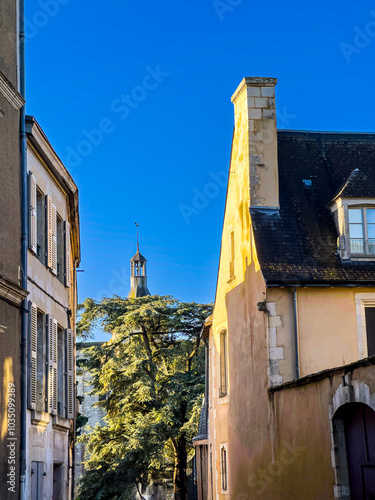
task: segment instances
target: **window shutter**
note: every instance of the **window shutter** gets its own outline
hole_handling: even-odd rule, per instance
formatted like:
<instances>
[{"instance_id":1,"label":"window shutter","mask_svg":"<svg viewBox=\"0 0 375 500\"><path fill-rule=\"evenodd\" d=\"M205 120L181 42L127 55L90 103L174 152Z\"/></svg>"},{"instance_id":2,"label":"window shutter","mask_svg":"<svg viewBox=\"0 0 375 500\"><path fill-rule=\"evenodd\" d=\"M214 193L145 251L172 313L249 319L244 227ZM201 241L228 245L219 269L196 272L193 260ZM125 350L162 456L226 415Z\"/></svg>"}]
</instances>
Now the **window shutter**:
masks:
<instances>
[{"instance_id":1,"label":"window shutter","mask_svg":"<svg viewBox=\"0 0 375 500\"><path fill-rule=\"evenodd\" d=\"M66 333L67 335L67 351L66 355L67 363L67 381L66 385L67 395L67 418L72 419L74 418L74 401L75 397L74 384L74 337L72 329L67 329Z\"/></svg>"},{"instance_id":2,"label":"window shutter","mask_svg":"<svg viewBox=\"0 0 375 500\"><path fill-rule=\"evenodd\" d=\"M30 409L36 409L37 376L37 309L36 305L30 301L29 304L29 327L28 350L29 361L28 380L28 405Z\"/></svg>"},{"instance_id":3,"label":"window shutter","mask_svg":"<svg viewBox=\"0 0 375 500\"><path fill-rule=\"evenodd\" d=\"M29 247L36 255L37 251L37 184L34 176L31 171L29 174L29 208L30 212L29 217Z\"/></svg>"},{"instance_id":4,"label":"window shutter","mask_svg":"<svg viewBox=\"0 0 375 500\"><path fill-rule=\"evenodd\" d=\"M58 343L57 334L57 321L50 315L48 315L48 412L53 414L57 414L57 388L58 381L57 374L57 341Z\"/></svg>"},{"instance_id":5,"label":"window shutter","mask_svg":"<svg viewBox=\"0 0 375 500\"><path fill-rule=\"evenodd\" d=\"M70 287L71 285L71 270L70 249L71 246L70 241L70 223L66 220L64 224L65 242L65 283L66 287Z\"/></svg>"},{"instance_id":6,"label":"window shutter","mask_svg":"<svg viewBox=\"0 0 375 500\"><path fill-rule=\"evenodd\" d=\"M48 266L55 275L57 275L57 214L55 205L52 202L51 197L47 195L47 220L48 242Z\"/></svg>"}]
</instances>

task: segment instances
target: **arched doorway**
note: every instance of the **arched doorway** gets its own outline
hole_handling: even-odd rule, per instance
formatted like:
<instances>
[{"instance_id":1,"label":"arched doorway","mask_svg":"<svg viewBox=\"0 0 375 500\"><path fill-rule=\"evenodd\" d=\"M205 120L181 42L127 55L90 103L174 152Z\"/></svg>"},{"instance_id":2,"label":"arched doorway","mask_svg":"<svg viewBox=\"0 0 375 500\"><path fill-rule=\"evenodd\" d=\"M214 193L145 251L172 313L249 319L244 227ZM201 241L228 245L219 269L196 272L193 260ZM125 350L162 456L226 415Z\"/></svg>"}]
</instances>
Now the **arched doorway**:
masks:
<instances>
[{"instance_id":1,"label":"arched doorway","mask_svg":"<svg viewBox=\"0 0 375 500\"><path fill-rule=\"evenodd\" d=\"M336 450L342 453L346 450L346 457L341 456L340 464L342 468L346 469L344 476L346 476L350 487L350 500L375 500L375 413L368 405L361 403L349 403L341 406L334 418L337 431L341 428L341 431L336 434L341 442L336 442Z\"/></svg>"}]
</instances>

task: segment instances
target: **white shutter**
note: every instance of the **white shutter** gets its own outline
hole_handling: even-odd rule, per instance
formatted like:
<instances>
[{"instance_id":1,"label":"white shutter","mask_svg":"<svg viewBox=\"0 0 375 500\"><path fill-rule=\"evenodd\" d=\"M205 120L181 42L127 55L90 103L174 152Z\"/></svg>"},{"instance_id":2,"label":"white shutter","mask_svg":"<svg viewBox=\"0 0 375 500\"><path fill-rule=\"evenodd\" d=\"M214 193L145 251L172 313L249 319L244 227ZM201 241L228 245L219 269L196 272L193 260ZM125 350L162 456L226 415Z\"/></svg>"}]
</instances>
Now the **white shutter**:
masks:
<instances>
[{"instance_id":1,"label":"white shutter","mask_svg":"<svg viewBox=\"0 0 375 500\"><path fill-rule=\"evenodd\" d=\"M57 351L58 347L57 328L57 322L52 316L48 315L48 412L53 414L57 414L58 377L57 370Z\"/></svg>"},{"instance_id":2,"label":"white shutter","mask_svg":"<svg viewBox=\"0 0 375 500\"><path fill-rule=\"evenodd\" d=\"M65 241L65 286L70 288L71 284L71 261L70 250L71 246L70 241L70 223L66 220L64 225Z\"/></svg>"},{"instance_id":3,"label":"white shutter","mask_svg":"<svg viewBox=\"0 0 375 500\"><path fill-rule=\"evenodd\" d=\"M67 329L67 351L66 355L67 361L67 381L66 385L67 391L67 418L72 419L74 418L74 403L75 399L74 380L74 335L72 329Z\"/></svg>"},{"instance_id":4,"label":"white shutter","mask_svg":"<svg viewBox=\"0 0 375 500\"><path fill-rule=\"evenodd\" d=\"M29 217L29 247L36 255L37 251L37 184L34 176L31 171L29 174L29 212L30 210Z\"/></svg>"},{"instance_id":5,"label":"white shutter","mask_svg":"<svg viewBox=\"0 0 375 500\"><path fill-rule=\"evenodd\" d=\"M57 214L55 205L52 202L51 197L47 195L47 223L48 241L47 245L48 251L48 266L55 275L57 275Z\"/></svg>"},{"instance_id":6,"label":"white shutter","mask_svg":"<svg viewBox=\"0 0 375 500\"><path fill-rule=\"evenodd\" d=\"M29 325L28 348L29 363L28 378L28 406L32 409L36 410L37 382L37 305L29 301Z\"/></svg>"}]
</instances>

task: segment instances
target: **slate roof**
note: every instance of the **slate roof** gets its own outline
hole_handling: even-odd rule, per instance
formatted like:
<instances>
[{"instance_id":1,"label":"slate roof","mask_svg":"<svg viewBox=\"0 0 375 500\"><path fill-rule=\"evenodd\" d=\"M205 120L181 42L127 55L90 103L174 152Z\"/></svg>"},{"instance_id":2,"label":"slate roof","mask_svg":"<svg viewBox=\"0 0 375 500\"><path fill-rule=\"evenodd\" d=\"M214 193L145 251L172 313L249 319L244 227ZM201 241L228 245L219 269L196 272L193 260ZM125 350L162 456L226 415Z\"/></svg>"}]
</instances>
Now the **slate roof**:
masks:
<instances>
[{"instance_id":1,"label":"slate roof","mask_svg":"<svg viewBox=\"0 0 375 500\"><path fill-rule=\"evenodd\" d=\"M262 272L267 284L352 284L375 285L375 262L368 261L354 262L342 261L337 252L337 232L332 215L327 206L340 189L348 196L358 196L358 191L363 189L362 195L375 197L375 134L331 133L288 131L280 130L278 134L278 155L279 171L280 211L257 208L251 208L251 212L255 241ZM361 174L353 173L356 168L360 169Z\"/></svg>"},{"instance_id":2,"label":"slate roof","mask_svg":"<svg viewBox=\"0 0 375 500\"><path fill-rule=\"evenodd\" d=\"M208 439L208 432L207 411L207 406L205 400L204 400L201 411L199 423L197 436L193 438L193 442L201 440Z\"/></svg>"},{"instance_id":3,"label":"slate roof","mask_svg":"<svg viewBox=\"0 0 375 500\"><path fill-rule=\"evenodd\" d=\"M137 249L137 251L135 255L130 259L130 262L134 261L137 262L147 262L147 260L139 251L139 249Z\"/></svg>"}]
</instances>

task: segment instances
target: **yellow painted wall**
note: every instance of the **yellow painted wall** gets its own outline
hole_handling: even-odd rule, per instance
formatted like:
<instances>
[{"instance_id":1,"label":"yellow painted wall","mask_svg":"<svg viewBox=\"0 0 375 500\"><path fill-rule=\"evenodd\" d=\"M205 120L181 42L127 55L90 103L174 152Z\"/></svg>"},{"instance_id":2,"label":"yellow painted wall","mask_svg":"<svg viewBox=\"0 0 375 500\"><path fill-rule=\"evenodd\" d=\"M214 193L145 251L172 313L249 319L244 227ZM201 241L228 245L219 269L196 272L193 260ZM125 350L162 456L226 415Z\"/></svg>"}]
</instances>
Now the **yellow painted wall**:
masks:
<instances>
[{"instance_id":1,"label":"yellow painted wall","mask_svg":"<svg viewBox=\"0 0 375 500\"><path fill-rule=\"evenodd\" d=\"M210 338L210 411L210 444L212 448L214 497L230 495L236 470L240 470L242 462L247 459L250 443L247 429L251 424L253 404L254 382L258 380L258 375L242 367L255 366L255 361L259 359L263 368L263 376L266 377L267 360L264 338L260 348L254 337L257 331L265 331L265 316L257 310L256 303L265 299L265 286L253 246L253 238L249 211L250 199L248 121L245 105L246 95L244 91L238 98L235 106L236 118L236 128L234 134L225 216L224 220L216 299ZM223 328L228 330L228 342L229 388L227 397L219 399L220 351L219 333ZM221 492L220 453L220 445L228 443L229 488L226 494ZM235 244L234 278L230 279L229 264L231 256L230 234L234 230ZM263 426L262 434L266 437L267 429ZM240 405L241 411L236 411Z\"/></svg>"}]
</instances>

